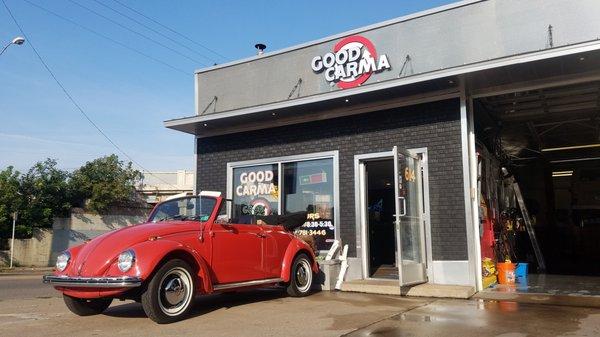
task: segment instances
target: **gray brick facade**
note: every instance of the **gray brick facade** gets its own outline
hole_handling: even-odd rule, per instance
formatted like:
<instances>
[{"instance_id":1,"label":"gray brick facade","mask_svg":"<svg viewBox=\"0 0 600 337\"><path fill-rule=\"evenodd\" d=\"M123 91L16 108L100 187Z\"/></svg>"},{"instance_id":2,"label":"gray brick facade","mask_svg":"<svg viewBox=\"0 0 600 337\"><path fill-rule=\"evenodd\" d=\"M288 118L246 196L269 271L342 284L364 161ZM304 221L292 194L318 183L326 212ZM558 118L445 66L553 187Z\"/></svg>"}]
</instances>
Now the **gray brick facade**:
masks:
<instances>
[{"instance_id":1,"label":"gray brick facade","mask_svg":"<svg viewBox=\"0 0 600 337\"><path fill-rule=\"evenodd\" d=\"M215 190L226 192L227 162L339 150L340 221L337 225L343 242L349 243L349 256L356 256L356 239L354 177L354 155L392 150L394 145L404 148L414 148L427 147L429 159L429 174L433 260L467 260L467 245L466 228L458 98L455 99L352 116L234 134L198 139L198 171L197 182L198 190Z\"/></svg>"}]
</instances>

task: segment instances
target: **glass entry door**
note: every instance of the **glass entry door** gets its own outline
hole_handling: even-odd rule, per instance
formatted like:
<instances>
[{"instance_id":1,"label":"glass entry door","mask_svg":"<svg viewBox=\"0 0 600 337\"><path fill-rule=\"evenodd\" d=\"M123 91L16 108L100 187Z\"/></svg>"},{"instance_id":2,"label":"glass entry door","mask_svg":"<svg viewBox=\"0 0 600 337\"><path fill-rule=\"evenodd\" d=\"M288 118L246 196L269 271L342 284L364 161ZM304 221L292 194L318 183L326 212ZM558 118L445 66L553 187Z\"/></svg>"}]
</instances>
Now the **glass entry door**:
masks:
<instances>
[{"instance_id":1,"label":"glass entry door","mask_svg":"<svg viewBox=\"0 0 600 337\"><path fill-rule=\"evenodd\" d=\"M401 286L427 282L426 269L425 242L423 214L422 179L421 160L407 152L399 149L395 145L393 149L394 157L395 206L395 228L397 247L397 264L399 271L399 278Z\"/></svg>"}]
</instances>

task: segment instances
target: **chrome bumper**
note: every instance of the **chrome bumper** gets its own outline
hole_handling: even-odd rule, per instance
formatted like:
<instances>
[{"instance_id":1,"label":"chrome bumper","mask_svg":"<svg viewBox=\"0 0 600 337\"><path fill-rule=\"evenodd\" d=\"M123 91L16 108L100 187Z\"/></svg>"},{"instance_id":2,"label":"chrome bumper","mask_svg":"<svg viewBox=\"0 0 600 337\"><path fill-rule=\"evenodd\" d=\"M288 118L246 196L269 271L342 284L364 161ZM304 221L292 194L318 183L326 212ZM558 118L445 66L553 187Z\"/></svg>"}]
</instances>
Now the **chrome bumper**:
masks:
<instances>
[{"instance_id":1,"label":"chrome bumper","mask_svg":"<svg viewBox=\"0 0 600 337\"><path fill-rule=\"evenodd\" d=\"M53 285L51 286L72 287L101 288L131 288L140 286L142 282L141 278L137 277L70 277L66 276L44 275L43 278L43 283Z\"/></svg>"}]
</instances>

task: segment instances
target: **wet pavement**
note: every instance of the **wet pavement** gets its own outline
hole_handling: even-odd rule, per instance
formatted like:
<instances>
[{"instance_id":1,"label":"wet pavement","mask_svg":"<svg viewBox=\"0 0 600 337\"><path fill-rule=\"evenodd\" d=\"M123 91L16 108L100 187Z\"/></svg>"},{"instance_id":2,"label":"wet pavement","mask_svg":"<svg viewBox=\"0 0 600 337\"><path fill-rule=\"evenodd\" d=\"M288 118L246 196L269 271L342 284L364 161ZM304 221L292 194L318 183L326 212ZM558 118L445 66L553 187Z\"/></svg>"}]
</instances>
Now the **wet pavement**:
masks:
<instances>
[{"instance_id":1,"label":"wet pavement","mask_svg":"<svg viewBox=\"0 0 600 337\"><path fill-rule=\"evenodd\" d=\"M474 297L481 299L503 301L513 301L521 303L573 306L597 308L600 308L600 277L534 274L530 274L525 280L514 285L495 285L476 294Z\"/></svg>"},{"instance_id":2,"label":"wet pavement","mask_svg":"<svg viewBox=\"0 0 600 337\"><path fill-rule=\"evenodd\" d=\"M518 282L514 286L508 285L496 285L491 287L488 291L508 292L530 293L556 295L577 296L600 296L600 277L563 275L541 274L530 274L522 282Z\"/></svg>"},{"instance_id":3,"label":"wet pavement","mask_svg":"<svg viewBox=\"0 0 600 337\"><path fill-rule=\"evenodd\" d=\"M528 304L521 304L513 302L501 302L477 300L438 300L380 321L344 336L459 336L463 337L476 336L497 336L501 337L536 336L600 336L600 309Z\"/></svg>"}]
</instances>

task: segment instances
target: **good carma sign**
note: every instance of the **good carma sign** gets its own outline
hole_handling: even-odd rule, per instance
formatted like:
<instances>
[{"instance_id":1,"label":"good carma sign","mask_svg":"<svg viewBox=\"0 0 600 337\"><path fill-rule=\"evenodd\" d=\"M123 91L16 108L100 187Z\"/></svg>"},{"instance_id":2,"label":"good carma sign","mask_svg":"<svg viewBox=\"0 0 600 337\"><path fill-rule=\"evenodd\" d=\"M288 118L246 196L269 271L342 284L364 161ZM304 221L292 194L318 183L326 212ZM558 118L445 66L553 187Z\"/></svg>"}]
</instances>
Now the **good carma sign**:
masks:
<instances>
[{"instance_id":1,"label":"good carma sign","mask_svg":"<svg viewBox=\"0 0 600 337\"><path fill-rule=\"evenodd\" d=\"M257 171L245 172L240 175L240 182L241 184L236 187L235 191L238 196L251 196L268 195L274 193L276 190L273 180L274 175L272 170L266 170L264 171Z\"/></svg>"},{"instance_id":2,"label":"good carma sign","mask_svg":"<svg viewBox=\"0 0 600 337\"><path fill-rule=\"evenodd\" d=\"M333 51L322 56L317 56L313 58L311 64L312 70L316 73L324 72L325 80L332 85L335 84L342 89L350 88L358 86L365 82L371 75L371 74L391 69L387 56L384 54L378 56L375 47L371 41L361 36L350 36L341 40L334 46Z\"/></svg>"}]
</instances>

